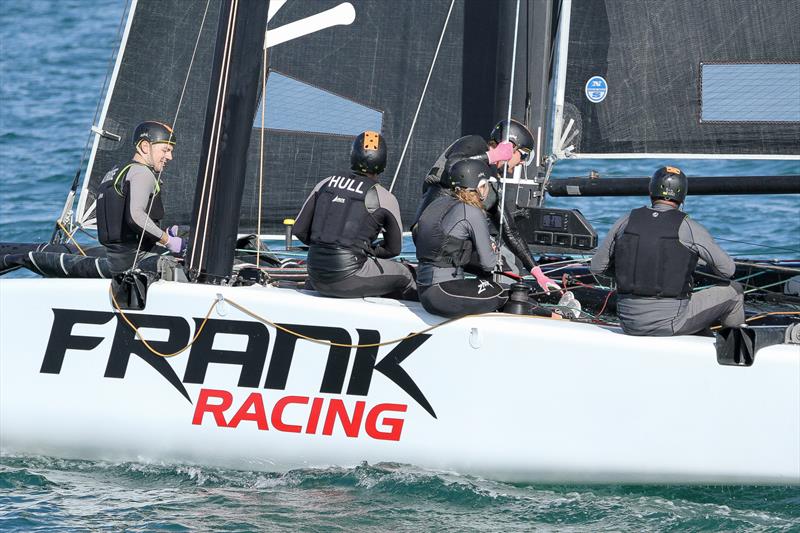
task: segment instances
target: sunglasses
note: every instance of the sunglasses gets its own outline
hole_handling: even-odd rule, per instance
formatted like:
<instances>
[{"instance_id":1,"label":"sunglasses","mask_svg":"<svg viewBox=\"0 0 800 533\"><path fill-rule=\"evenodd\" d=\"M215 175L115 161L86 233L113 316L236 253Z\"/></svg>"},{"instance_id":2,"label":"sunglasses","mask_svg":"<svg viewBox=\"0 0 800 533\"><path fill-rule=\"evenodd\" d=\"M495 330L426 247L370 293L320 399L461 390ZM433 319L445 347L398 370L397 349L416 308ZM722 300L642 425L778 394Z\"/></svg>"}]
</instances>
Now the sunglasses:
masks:
<instances>
[{"instance_id":1,"label":"sunglasses","mask_svg":"<svg viewBox=\"0 0 800 533\"><path fill-rule=\"evenodd\" d=\"M526 167L532 163L534 159L532 151L528 149L522 148L516 148L520 153L520 160L522 165Z\"/></svg>"}]
</instances>

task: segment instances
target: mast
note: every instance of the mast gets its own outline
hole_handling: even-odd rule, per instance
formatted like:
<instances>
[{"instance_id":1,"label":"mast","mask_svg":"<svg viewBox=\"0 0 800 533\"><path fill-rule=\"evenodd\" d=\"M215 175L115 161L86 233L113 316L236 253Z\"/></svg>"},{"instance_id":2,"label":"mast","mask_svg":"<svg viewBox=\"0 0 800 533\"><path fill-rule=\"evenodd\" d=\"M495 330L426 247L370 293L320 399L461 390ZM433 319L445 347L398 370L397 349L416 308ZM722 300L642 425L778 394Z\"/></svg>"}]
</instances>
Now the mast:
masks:
<instances>
[{"instance_id":1,"label":"mast","mask_svg":"<svg viewBox=\"0 0 800 533\"><path fill-rule=\"evenodd\" d=\"M192 232L186 257L187 268L195 280L206 283L222 283L231 275L245 179L247 155L258 98L261 61L268 18L269 0L222 0L203 140L202 159L199 167L192 214Z\"/></svg>"}]
</instances>

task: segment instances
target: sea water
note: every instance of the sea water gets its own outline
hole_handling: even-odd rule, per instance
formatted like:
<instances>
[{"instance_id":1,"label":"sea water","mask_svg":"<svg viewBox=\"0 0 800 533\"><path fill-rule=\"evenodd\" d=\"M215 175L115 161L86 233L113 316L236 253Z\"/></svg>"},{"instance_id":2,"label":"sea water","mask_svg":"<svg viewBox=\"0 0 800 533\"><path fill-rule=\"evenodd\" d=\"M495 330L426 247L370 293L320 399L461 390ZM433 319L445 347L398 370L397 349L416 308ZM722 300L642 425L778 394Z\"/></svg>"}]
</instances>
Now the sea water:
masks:
<instances>
[{"instance_id":1,"label":"sea water","mask_svg":"<svg viewBox=\"0 0 800 533\"><path fill-rule=\"evenodd\" d=\"M552 486L502 483L453 473L424 471L412 465L382 464L273 473L248 472L172 464L112 463L0 454L0 531L150 530L273 530L522 531L526 530L593 531L800 531L800 487L673 486L651 487L620 485L582 486ZM117 34L124 5L123 0L6 0L0 3L0 241L38 242L48 240L79 164ZM800 258L800 199L796 196L689 197L685 208L711 231L725 249L737 257ZM647 175L664 163L679 164L688 175L800 174L798 161L624 161L565 162L557 167L556 176L586 175L592 169L604 175ZM552 199L547 205L579 208L602 236L620 214L645 202L643 198Z\"/></svg>"}]
</instances>

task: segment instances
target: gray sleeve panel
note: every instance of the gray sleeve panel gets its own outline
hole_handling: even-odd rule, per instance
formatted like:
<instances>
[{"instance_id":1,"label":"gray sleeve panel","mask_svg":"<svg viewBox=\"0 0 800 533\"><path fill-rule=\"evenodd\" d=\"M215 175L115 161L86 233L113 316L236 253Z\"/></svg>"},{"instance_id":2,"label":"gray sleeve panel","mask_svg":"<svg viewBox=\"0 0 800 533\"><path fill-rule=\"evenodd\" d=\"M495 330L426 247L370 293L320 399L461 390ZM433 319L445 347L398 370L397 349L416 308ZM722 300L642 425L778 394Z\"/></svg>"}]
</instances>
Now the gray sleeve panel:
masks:
<instances>
[{"instance_id":1,"label":"gray sleeve panel","mask_svg":"<svg viewBox=\"0 0 800 533\"><path fill-rule=\"evenodd\" d=\"M140 230L144 231L155 238L160 240L163 236L163 232L159 226L149 218L147 211L148 201L155 189L156 177L149 169L141 165L133 165L127 173L126 178L130 185L129 202L129 207L131 218Z\"/></svg>"},{"instance_id":2,"label":"gray sleeve panel","mask_svg":"<svg viewBox=\"0 0 800 533\"><path fill-rule=\"evenodd\" d=\"M330 177L328 177L318 183L306 199L297 216L293 228L293 234L302 242L308 246L310 233L316 201L318 191L329 181Z\"/></svg>"},{"instance_id":3,"label":"gray sleeve panel","mask_svg":"<svg viewBox=\"0 0 800 533\"><path fill-rule=\"evenodd\" d=\"M627 225L629 214L626 214L615 222L604 239L597 248L592 258L590 265L591 272L595 274L602 274L606 273L612 265L613 260L614 248L617 237L623 233Z\"/></svg>"},{"instance_id":4,"label":"gray sleeve panel","mask_svg":"<svg viewBox=\"0 0 800 533\"><path fill-rule=\"evenodd\" d=\"M389 258L397 256L402 251L402 224L399 206L396 197L381 185L377 184L367 192L365 202L368 210L383 228L383 242L373 251L378 258ZM377 199L378 209L371 208Z\"/></svg>"},{"instance_id":5,"label":"gray sleeve panel","mask_svg":"<svg viewBox=\"0 0 800 533\"><path fill-rule=\"evenodd\" d=\"M401 215L400 213L399 204L395 196L381 185L378 184L370 190L370 194L374 190L377 194L378 205L383 208L388 210L395 219L399 227L402 227Z\"/></svg>"},{"instance_id":6,"label":"gray sleeve panel","mask_svg":"<svg viewBox=\"0 0 800 533\"><path fill-rule=\"evenodd\" d=\"M464 204L465 218L469 226L475 249L482 269L488 272L494 271L497 261L497 255L492 246L492 240L489 231L488 223L484 212L476 207Z\"/></svg>"},{"instance_id":7,"label":"gray sleeve panel","mask_svg":"<svg viewBox=\"0 0 800 533\"><path fill-rule=\"evenodd\" d=\"M723 250L718 245L705 227L687 216L682 223L679 229L679 239L682 244L697 253L702 261L712 269L717 274L724 277L729 278L733 276L735 272L735 265L731 257Z\"/></svg>"}]
</instances>

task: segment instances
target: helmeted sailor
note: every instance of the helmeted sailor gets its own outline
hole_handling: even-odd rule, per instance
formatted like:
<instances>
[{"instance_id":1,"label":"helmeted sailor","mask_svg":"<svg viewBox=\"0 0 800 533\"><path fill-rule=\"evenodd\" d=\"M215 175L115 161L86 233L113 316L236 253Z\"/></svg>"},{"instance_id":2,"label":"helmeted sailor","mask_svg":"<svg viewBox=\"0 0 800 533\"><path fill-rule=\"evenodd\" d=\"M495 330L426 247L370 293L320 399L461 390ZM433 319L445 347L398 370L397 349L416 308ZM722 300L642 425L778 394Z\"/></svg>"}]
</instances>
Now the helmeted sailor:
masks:
<instances>
[{"instance_id":1,"label":"helmeted sailor","mask_svg":"<svg viewBox=\"0 0 800 533\"><path fill-rule=\"evenodd\" d=\"M591 262L592 273L612 275L616 280L618 296L618 313L624 332L633 335L667 336L696 333L719 321L725 327L736 327L744 322L742 286L735 280L692 293L693 273L697 264L706 264L713 273L723 278L730 278L735 272L734 262L716 243L706 229L679 209L688 191L688 179L679 168L667 166L658 169L651 178L649 188L652 205L635 209L618 220L598 248Z\"/></svg>"},{"instance_id":2,"label":"helmeted sailor","mask_svg":"<svg viewBox=\"0 0 800 533\"><path fill-rule=\"evenodd\" d=\"M495 311L508 300L502 287L489 279L497 261L497 248L489 232L489 225L482 205L489 192L489 181L492 171L485 161L478 159L460 159L448 168L444 183L448 185L447 192L438 195L423 211L413 229L413 234L419 266L416 274L421 303L428 312L448 317ZM468 265L481 272L477 278L465 278L464 269Z\"/></svg>"},{"instance_id":3,"label":"helmeted sailor","mask_svg":"<svg viewBox=\"0 0 800 533\"><path fill-rule=\"evenodd\" d=\"M432 201L445 193L448 187L442 185L447 181L447 168L460 159L475 159L487 163L494 172L502 176L502 167L507 164L509 177L517 165L529 163L533 157L534 143L533 136L527 128L515 119L499 121L492 131L488 142L478 135L463 136L451 144L439 157L426 177L423 186L424 198L417 211L415 221ZM525 270L530 271L542 289L548 292L551 288L560 289L559 285L544 274L532 257L526 241L520 234L514 221L507 208L500 205L499 194L494 183L490 182L484 205L490 221L490 231L495 239L501 239L507 248L500 247L502 252L507 253L503 258L505 267L516 273L520 273L516 265L517 260ZM502 235L500 237L500 225L501 209L503 209Z\"/></svg>"},{"instance_id":4,"label":"helmeted sailor","mask_svg":"<svg viewBox=\"0 0 800 533\"><path fill-rule=\"evenodd\" d=\"M349 298L386 295L406 299L416 299L416 285L409 268L391 259L402 251L402 224L398 202L395 197L378 182L379 176L385 169L387 158L386 141L378 132L366 131L355 137L350 154L351 172L332 175L319 182L308 197L301 209L293 228L294 235L309 247L307 263L309 275L315 289L324 296ZM375 242L381 232L384 239Z\"/></svg>"},{"instance_id":5,"label":"helmeted sailor","mask_svg":"<svg viewBox=\"0 0 800 533\"><path fill-rule=\"evenodd\" d=\"M161 174L168 162L172 160L176 138L171 126L155 121L144 121L135 128L133 139L135 152L131 160L122 167L116 167L105 176L97 191L97 220L99 241L106 247L110 270L115 274L124 272L136 266L144 259L155 255L152 251L157 243L177 255L183 250L183 240L177 236L177 225L165 231L158 225L165 215Z\"/></svg>"}]
</instances>

